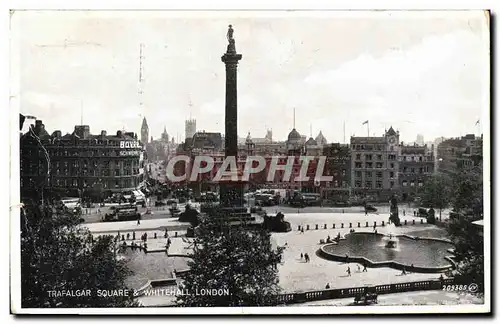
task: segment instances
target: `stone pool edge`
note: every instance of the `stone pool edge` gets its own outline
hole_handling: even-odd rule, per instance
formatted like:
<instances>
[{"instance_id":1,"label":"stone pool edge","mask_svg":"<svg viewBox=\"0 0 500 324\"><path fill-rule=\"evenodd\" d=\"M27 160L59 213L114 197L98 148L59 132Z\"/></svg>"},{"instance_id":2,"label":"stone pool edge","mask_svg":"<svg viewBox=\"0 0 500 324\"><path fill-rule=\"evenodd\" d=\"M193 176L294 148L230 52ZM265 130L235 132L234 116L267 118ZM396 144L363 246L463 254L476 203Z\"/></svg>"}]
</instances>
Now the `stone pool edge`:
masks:
<instances>
[{"instance_id":1,"label":"stone pool edge","mask_svg":"<svg viewBox=\"0 0 500 324\"><path fill-rule=\"evenodd\" d=\"M355 262L365 264L369 267L378 268L387 267L399 270L405 269L408 271L423 273L442 273L456 268L456 264L452 259L453 256L445 256L444 259L451 263L449 264L451 265L439 267L421 267L408 265L394 261L386 261L376 262L365 257L357 256L349 256L349 262ZM332 243L328 243L321 246L316 253L320 257L330 261L345 262L346 258L342 256L325 251L324 248L331 245L338 245L334 242ZM443 242L448 243L452 243L450 240L446 239L423 237L416 237L405 234L393 235L395 237L404 237L415 240L426 240ZM359 232L355 232L346 234L343 239L348 235L365 234L370 234L374 235L387 236L387 235L379 233Z\"/></svg>"}]
</instances>

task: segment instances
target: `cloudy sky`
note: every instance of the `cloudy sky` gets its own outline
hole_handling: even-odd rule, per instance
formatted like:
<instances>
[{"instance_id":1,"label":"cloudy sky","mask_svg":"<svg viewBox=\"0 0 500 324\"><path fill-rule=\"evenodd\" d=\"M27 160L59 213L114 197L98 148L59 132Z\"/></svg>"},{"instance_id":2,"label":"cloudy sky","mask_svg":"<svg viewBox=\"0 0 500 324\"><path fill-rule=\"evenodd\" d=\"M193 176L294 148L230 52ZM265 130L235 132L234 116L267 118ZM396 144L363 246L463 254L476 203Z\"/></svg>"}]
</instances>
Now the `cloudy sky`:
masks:
<instances>
[{"instance_id":1,"label":"cloudy sky","mask_svg":"<svg viewBox=\"0 0 500 324\"><path fill-rule=\"evenodd\" d=\"M49 131L71 132L82 118L94 134L104 129L111 133L123 128L139 133L143 115L148 119L151 135L158 138L165 125L168 134L184 139L184 120L190 116L197 119L198 130L224 132L225 68L220 58L226 48L227 24L233 24L237 51L243 55L238 71L239 136L244 136L250 131L253 137L263 137L267 128L272 128L275 139L284 139L293 126L293 110L296 109L296 129L308 137L312 127L313 137L321 130L329 142L343 142L345 121L347 142L350 135L366 136L368 130L362 121L370 120L370 133L379 135L391 125L400 130L402 141L414 141L417 134L423 134L426 141L441 136L448 137L480 132L475 124L478 119L485 124L489 87L488 24L482 12L414 12L410 14L402 12L331 13L291 12L244 13L228 12L189 13L157 12L46 12L17 12L11 17L13 53L19 60L12 68L16 77L21 112L41 118ZM139 96L139 46L144 43L142 100Z\"/></svg>"}]
</instances>

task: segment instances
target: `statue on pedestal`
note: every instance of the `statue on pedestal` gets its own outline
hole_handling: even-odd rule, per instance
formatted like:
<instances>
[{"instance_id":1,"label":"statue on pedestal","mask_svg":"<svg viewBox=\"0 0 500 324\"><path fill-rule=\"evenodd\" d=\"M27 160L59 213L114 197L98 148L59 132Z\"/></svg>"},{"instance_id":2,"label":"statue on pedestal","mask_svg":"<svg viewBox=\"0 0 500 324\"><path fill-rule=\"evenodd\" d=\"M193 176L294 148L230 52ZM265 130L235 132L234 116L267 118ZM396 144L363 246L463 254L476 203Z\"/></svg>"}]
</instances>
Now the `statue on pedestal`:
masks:
<instances>
[{"instance_id":1,"label":"statue on pedestal","mask_svg":"<svg viewBox=\"0 0 500 324\"><path fill-rule=\"evenodd\" d=\"M236 54L235 43L235 41L233 37L234 30L230 24L228 30L227 35L227 39L229 43L227 47L227 53L232 53Z\"/></svg>"},{"instance_id":2,"label":"statue on pedestal","mask_svg":"<svg viewBox=\"0 0 500 324\"><path fill-rule=\"evenodd\" d=\"M399 226L401 225L399 217L398 205L397 204L397 199L395 195L394 194L390 201L390 214L389 221L393 223L394 223L395 226Z\"/></svg>"}]
</instances>

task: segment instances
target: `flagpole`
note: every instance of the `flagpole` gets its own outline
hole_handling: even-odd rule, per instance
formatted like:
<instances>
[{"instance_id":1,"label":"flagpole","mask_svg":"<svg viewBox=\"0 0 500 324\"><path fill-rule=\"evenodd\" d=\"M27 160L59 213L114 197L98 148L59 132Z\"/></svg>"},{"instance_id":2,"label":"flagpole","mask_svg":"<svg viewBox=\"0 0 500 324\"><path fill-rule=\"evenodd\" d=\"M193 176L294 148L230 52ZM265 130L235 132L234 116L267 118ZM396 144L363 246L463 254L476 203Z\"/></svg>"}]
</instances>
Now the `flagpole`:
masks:
<instances>
[{"instance_id":1,"label":"flagpole","mask_svg":"<svg viewBox=\"0 0 500 324\"><path fill-rule=\"evenodd\" d=\"M368 137L370 137L369 134L370 134L369 127L369 122L368 120L367 125Z\"/></svg>"},{"instance_id":2,"label":"flagpole","mask_svg":"<svg viewBox=\"0 0 500 324\"><path fill-rule=\"evenodd\" d=\"M343 143L345 144L346 143L345 136L345 120L343 123Z\"/></svg>"}]
</instances>

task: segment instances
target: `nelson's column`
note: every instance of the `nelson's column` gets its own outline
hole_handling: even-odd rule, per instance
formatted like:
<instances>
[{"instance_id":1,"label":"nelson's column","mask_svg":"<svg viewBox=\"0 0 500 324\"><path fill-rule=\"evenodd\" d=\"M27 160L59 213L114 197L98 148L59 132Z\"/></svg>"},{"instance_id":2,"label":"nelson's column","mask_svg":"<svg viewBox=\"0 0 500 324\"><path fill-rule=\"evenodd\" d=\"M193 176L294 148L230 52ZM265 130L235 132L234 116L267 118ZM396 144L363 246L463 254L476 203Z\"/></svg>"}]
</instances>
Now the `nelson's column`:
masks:
<instances>
[{"instance_id":1,"label":"nelson's column","mask_svg":"<svg viewBox=\"0 0 500 324\"><path fill-rule=\"evenodd\" d=\"M242 59L242 55L237 53L235 47L235 41L233 37L233 29L230 24L227 34L228 45L226 53L220 58L225 65L226 71L226 87L225 110L225 157L232 156L237 158L238 152L237 111L237 70L238 62ZM221 205L234 213L245 213L247 208L243 208L243 183L231 181L230 178L222 181L220 188Z\"/></svg>"}]
</instances>

